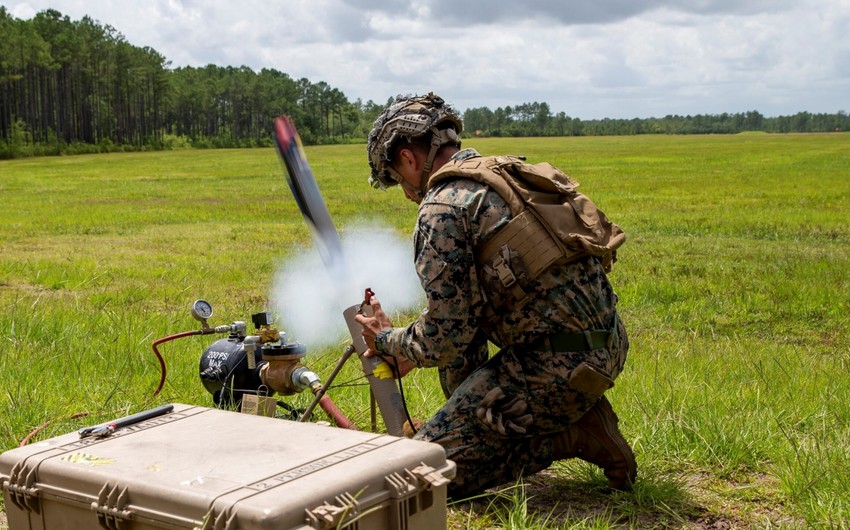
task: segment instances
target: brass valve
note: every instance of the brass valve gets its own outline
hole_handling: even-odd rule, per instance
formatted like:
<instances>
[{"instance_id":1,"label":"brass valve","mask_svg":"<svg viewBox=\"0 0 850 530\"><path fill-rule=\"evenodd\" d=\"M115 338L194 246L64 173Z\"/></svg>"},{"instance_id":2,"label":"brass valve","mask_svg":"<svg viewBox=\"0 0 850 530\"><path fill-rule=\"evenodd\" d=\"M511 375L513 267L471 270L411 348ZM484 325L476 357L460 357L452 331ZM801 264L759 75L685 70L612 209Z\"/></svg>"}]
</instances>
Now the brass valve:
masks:
<instances>
[{"instance_id":1,"label":"brass valve","mask_svg":"<svg viewBox=\"0 0 850 530\"><path fill-rule=\"evenodd\" d=\"M285 344L268 344L262 347L262 356L266 364L261 367L260 375L262 383L282 396L291 395L302 391L318 380L318 376L299 363L305 355L307 350L299 343L287 343Z\"/></svg>"}]
</instances>

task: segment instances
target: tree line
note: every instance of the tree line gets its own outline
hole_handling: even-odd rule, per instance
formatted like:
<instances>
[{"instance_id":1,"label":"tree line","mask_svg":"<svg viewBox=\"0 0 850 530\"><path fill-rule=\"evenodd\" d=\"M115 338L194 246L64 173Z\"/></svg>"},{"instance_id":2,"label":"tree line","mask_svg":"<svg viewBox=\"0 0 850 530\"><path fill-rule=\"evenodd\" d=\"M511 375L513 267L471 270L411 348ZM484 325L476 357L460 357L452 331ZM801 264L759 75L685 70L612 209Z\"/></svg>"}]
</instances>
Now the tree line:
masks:
<instances>
[{"instance_id":1,"label":"tree line","mask_svg":"<svg viewBox=\"0 0 850 530\"><path fill-rule=\"evenodd\" d=\"M534 102L513 106L500 107L494 110L484 107L467 109L463 115L467 135L500 137L543 136L587 136L653 134L734 134L749 131L774 133L850 131L850 116L843 110L834 114L801 112L790 116L766 117L757 111L730 114L681 116L670 115L660 118L608 119L584 120L570 117L563 112L552 113L547 103Z\"/></svg>"},{"instance_id":2,"label":"tree line","mask_svg":"<svg viewBox=\"0 0 850 530\"><path fill-rule=\"evenodd\" d=\"M302 139L306 144L363 142L383 104L348 100L344 93L322 81L314 83L305 78L295 79L283 72L265 68L257 72L247 67L215 66L171 68L169 60L152 48L131 45L119 32L88 17L75 21L50 8L27 20L14 18L0 5L0 159L31 155L193 147L239 147L272 145L271 124L275 116L288 113L298 125ZM850 130L850 119L842 110L835 114L800 113L786 117L767 118L755 111L737 114L704 115L625 120L583 120L552 112L548 104L533 102L491 110L486 107L467 109L463 114L466 136L555 136L653 134L734 133L752 129L773 132L802 132Z\"/></svg>"},{"instance_id":3,"label":"tree line","mask_svg":"<svg viewBox=\"0 0 850 530\"><path fill-rule=\"evenodd\" d=\"M363 141L382 106L372 103L350 102L341 91L323 82L314 83L304 78L297 80L273 68L254 72L249 67L215 66L170 68L169 60L152 48L133 46L111 26L101 24L88 17L75 21L53 9L42 11L30 20L15 19L0 5L0 157L39 154L166 148L178 146L213 147L271 146L271 123L278 114L290 114L298 125L302 140L307 144Z\"/></svg>"}]
</instances>

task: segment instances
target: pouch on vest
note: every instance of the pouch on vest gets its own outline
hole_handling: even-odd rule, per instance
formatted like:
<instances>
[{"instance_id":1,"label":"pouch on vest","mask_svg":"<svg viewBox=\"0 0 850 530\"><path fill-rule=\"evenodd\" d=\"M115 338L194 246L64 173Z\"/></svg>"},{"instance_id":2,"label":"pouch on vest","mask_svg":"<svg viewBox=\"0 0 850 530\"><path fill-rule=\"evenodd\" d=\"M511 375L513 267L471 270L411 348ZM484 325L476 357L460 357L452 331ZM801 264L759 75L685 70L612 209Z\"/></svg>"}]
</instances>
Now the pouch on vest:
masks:
<instances>
[{"instance_id":1,"label":"pouch on vest","mask_svg":"<svg viewBox=\"0 0 850 530\"><path fill-rule=\"evenodd\" d=\"M526 285L555 263L566 263L588 255L598 257L606 271L610 271L616 257L616 250L625 242L625 235L619 226L609 221L603 212L586 196L576 191L579 184L549 163L529 164L519 157L500 156L496 157L475 157L446 164L431 176L427 184L429 189L443 181L458 178L471 178L486 185L498 193L511 209L512 219L476 251L476 260L483 273L498 280L499 292L493 293L491 303L496 307L507 305L516 307L524 305L527 300Z\"/></svg>"},{"instance_id":2,"label":"pouch on vest","mask_svg":"<svg viewBox=\"0 0 850 530\"><path fill-rule=\"evenodd\" d=\"M609 221L606 215L586 196L575 190L579 184L549 163L529 164L516 157L495 157L500 169L499 175L510 185L512 190L535 215L548 230L555 240L564 246L562 258L568 262L585 255L600 257L606 271L610 271L616 256L616 251L625 241L625 235L619 226Z\"/></svg>"}]
</instances>

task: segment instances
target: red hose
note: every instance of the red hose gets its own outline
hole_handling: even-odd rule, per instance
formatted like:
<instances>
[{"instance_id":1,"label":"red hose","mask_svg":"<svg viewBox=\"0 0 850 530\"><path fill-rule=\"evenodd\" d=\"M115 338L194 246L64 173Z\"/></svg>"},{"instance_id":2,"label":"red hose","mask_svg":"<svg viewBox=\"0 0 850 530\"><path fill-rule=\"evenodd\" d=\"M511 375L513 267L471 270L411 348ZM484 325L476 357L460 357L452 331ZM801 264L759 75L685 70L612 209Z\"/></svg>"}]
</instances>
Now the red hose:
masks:
<instances>
[{"instance_id":1,"label":"red hose","mask_svg":"<svg viewBox=\"0 0 850 530\"><path fill-rule=\"evenodd\" d=\"M329 396L325 395L320 399L319 404L322 408L334 422L339 427L354 430L359 430L356 424L348 419L340 409L335 404Z\"/></svg>"},{"instance_id":2,"label":"red hose","mask_svg":"<svg viewBox=\"0 0 850 530\"><path fill-rule=\"evenodd\" d=\"M164 360L157 347L159 344L184 337L203 334L203 330L194 330L171 335L154 341L152 348L160 364L161 372L161 377L158 386L152 396L157 396L164 384L166 377L166 366Z\"/></svg>"}]
</instances>

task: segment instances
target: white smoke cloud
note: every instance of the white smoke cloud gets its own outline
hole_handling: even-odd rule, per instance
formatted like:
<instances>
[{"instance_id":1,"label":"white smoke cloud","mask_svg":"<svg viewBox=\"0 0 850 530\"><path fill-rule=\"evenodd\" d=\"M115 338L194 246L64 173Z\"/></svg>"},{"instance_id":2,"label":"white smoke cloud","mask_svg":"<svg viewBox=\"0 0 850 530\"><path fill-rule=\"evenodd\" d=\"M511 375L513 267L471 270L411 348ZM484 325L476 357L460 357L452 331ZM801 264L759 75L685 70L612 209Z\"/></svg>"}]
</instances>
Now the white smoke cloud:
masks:
<instances>
[{"instance_id":1,"label":"white smoke cloud","mask_svg":"<svg viewBox=\"0 0 850 530\"><path fill-rule=\"evenodd\" d=\"M364 224L347 230L342 238L343 258L350 273L350 282L343 275L329 273L316 249L287 260L279 268L272 288L271 303L281 328L287 333L287 340L297 340L307 345L311 350L332 345L347 337L348 333L342 314L344 309L363 301L365 288L371 288L379 299L385 311L392 316L394 312L413 309L422 304L424 299L413 265L413 254L411 241L386 228ZM406 322L394 322L396 326Z\"/></svg>"}]
</instances>

